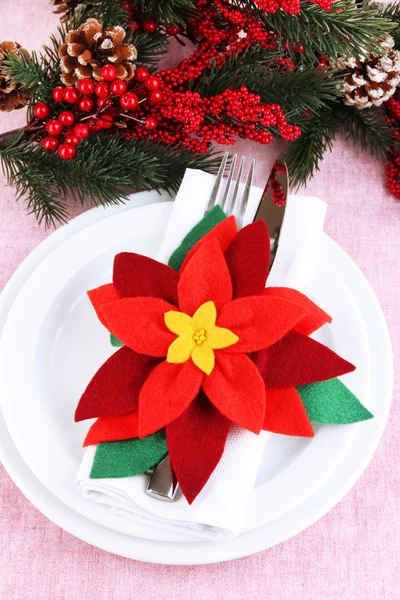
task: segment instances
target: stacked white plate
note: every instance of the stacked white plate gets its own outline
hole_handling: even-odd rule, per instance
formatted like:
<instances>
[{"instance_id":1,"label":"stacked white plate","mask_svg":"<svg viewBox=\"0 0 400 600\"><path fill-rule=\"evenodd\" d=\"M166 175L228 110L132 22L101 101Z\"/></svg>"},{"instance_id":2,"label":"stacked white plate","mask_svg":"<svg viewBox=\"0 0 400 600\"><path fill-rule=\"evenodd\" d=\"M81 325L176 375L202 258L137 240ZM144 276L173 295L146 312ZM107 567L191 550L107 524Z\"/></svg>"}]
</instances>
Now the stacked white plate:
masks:
<instances>
[{"instance_id":1,"label":"stacked white plate","mask_svg":"<svg viewBox=\"0 0 400 600\"><path fill-rule=\"evenodd\" d=\"M371 288L355 264L328 236L324 235L321 252L305 292L332 316L335 325L322 328L317 338L358 366L356 371L344 377L344 381L376 417L361 424L319 426L312 441L271 434L243 525L243 533L228 543L192 540L186 536L134 524L83 498L75 488L74 481L83 453L81 446L89 423L74 424L73 414L81 393L91 376L112 352L107 333L100 325L86 297L86 290L110 281L113 256L120 251L133 251L156 257L171 209L170 197L151 192L135 194L129 204L116 207L92 209L49 236L19 267L0 297L0 393L2 413L0 417L0 456L9 474L21 490L42 513L67 531L93 545L119 555L145 561L169 564L196 564L223 561L247 555L273 546L295 535L319 519L342 498L365 469L380 439L390 407L393 373L390 339L381 309Z\"/></svg>"}]
</instances>

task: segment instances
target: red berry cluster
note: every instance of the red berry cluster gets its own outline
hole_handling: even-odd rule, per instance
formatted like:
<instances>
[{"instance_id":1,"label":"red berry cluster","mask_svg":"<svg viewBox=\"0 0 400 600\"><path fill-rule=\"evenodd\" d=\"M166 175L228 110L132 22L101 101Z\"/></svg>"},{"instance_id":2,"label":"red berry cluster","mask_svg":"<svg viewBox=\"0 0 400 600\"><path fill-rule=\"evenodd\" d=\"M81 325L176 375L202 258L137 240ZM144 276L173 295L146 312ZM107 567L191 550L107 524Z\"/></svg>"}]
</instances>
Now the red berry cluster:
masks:
<instances>
[{"instance_id":1,"label":"red berry cluster","mask_svg":"<svg viewBox=\"0 0 400 600\"><path fill-rule=\"evenodd\" d=\"M262 105L258 95L250 93L246 87L242 86L239 90L228 89L214 97L202 98L199 93L188 91L179 92L169 89L164 91L164 100L158 111L159 125L155 131L147 135L140 126L134 125L126 134L126 139L149 137L153 140L168 144L179 142L184 144L194 152L206 152L213 141L220 144L231 145L235 144L236 137L247 138L266 145L274 138L268 128L277 127L282 137L287 140L293 140L301 134L299 127L288 124L281 109L278 105Z\"/></svg>"},{"instance_id":2,"label":"red berry cluster","mask_svg":"<svg viewBox=\"0 0 400 600\"><path fill-rule=\"evenodd\" d=\"M275 205L280 207L285 205L286 201L286 194L285 194L281 183L277 177L278 173L282 173L286 174L286 169L285 165L278 161L275 161L270 176L268 183L271 187L272 199Z\"/></svg>"},{"instance_id":3,"label":"red berry cluster","mask_svg":"<svg viewBox=\"0 0 400 600\"><path fill-rule=\"evenodd\" d=\"M116 117L123 120L131 119L140 122L130 114L138 109L141 97L151 105L159 103L162 99L159 77L150 76L148 70L140 67L136 71L134 84L137 88L137 93L128 89L125 81L116 78L117 71L113 65L105 65L101 70L103 81L97 82L89 78L80 80L76 87L65 87L59 86L53 89L52 93L54 104L51 110L49 104L41 103L35 105L34 112L36 119L46 121L43 127L44 136L41 141L43 149L49 151L57 150L60 157L65 161L76 157L76 148L80 141L88 137L90 132L97 132L113 127ZM147 116L139 123L150 131L157 127L157 119L152 116ZM70 110L65 109L70 105Z\"/></svg>"},{"instance_id":4,"label":"red berry cluster","mask_svg":"<svg viewBox=\"0 0 400 600\"><path fill-rule=\"evenodd\" d=\"M280 9L289 14L296 15L301 13L301 5L300 0L255 0L255 3L263 10L268 13L274 14ZM324 10L330 10L332 6L333 0L307 0L313 4L317 4Z\"/></svg>"},{"instance_id":5,"label":"red berry cluster","mask_svg":"<svg viewBox=\"0 0 400 600\"><path fill-rule=\"evenodd\" d=\"M173 24L169 24L165 27L161 27L154 18L147 18L143 19L139 14L137 8L131 0L123 2L122 6L128 11L129 23L128 28L134 32L142 31L146 33L153 33L161 29L168 35L175 36L182 32L182 28L180 26Z\"/></svg>"},{"instance_id":6,"label":"red berry cluster","mask_svg":"<svg viewBox=\"0 0 400 600\"><path fill-rule=\"evenodd\" d=\"M234 54L240 54L253 45L259 45L275 51L281 44L288 53L275 62L282 71L294 69L294 63L288 51L305 52L301 43L290 42L290 50L287 42L279 39L255 13L230 0L195 0L197 15L183 28L173 24L160 24L150 15L141 15L135 2L121 0L129 13L131 30L152 34L156 32L172 36L182 35L197 45L191 55L172 68L162 70L153 76L144 68L137 68L134 79L129 84L116 78L115 66L109 64L102 68L103 81L97 83L91 79L80 80L76 88L56 88L53 92L55 107L35 107L35 117L46 120L45 129L47 134L41 142L45 150L58 150L61 157L66 159L75 157L77 143L91 133L114 127L127 139L149 139L168 145L180 142L194 152L206 152L212 142L233 145L237 137L250 139L266 145L273 139L273 129L277 130L283 139L292 140L302 134L297 126L288 124L280 106L263 104L259 96L250 92L243 86L239 89L228 89L212 97L204 97L189 89L189 84L208 74L211 68L220 68ZM279 10L295 15L301 10L300 0L255 0L262 10L273 13ZM333 0L310 0L327 11Z\"/></svg>"},{"instance_id":7,"label":"red berry cluster","mask_svg":"<svg viewBox=\"0 0 400 600\"><path fill-rule=\"evenodd\" d=\"M386 180L386 186L391 193L396 199L400 200L400 152L393 151L387 157L388 161L385 168ZM391 126L394 139L397 143L400 139L400 92L398 90L385 104L387 119Z\"/></svg>"}]
</instances>

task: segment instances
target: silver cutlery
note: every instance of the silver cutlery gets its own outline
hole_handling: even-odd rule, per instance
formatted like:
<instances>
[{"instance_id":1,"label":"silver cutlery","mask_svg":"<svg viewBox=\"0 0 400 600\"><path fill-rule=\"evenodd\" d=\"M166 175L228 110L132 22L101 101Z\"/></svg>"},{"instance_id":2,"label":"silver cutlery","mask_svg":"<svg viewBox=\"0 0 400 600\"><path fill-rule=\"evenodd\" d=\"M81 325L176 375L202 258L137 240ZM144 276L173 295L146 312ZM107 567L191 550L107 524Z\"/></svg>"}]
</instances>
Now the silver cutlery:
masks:
<instances>
[{"instance_id":1,"label":"silver cutlery","mask_svg":"<svg viewBox=\"0 0 400 600\"><path fill-rule=\"evenodd\" d=\"M286 206L286 202L289 192L289 184L288 173L286 164L280 164L281 170L277 170L274 166L271 172L263 193L255 216L253 221L262 220L267 224L270 237L270 263L269 267L271 268L277 252L280 233L282 227ZM274 202L273 193L274 186L278 186L284 197L284 204L278 205Z\"/></svg>"},{"instance_id":2,"label":"silver cutlery","mask_svg":"<svg viewBox=\"0 0 400 600\"><path fill-rule=\"evenodd\" d=\"M235 180L234 173L238 155L234 154L230 163L224 191L220 204L222 208L228 216L235 214L239 229L242 227L251 189L255 166L255 160L252 158L247 175L242 194L239 193L241 176L242 176L245 160L242 156ZM174 477L171 467L168 454L153 470L145 493L157 499L170 502L175 499L179 486ZM223 177L228 161L229 153L225 153L221 162L211 194L204 214L210 211L217 204L219 195L222 188Z\"/></svg>"}]
</instances>

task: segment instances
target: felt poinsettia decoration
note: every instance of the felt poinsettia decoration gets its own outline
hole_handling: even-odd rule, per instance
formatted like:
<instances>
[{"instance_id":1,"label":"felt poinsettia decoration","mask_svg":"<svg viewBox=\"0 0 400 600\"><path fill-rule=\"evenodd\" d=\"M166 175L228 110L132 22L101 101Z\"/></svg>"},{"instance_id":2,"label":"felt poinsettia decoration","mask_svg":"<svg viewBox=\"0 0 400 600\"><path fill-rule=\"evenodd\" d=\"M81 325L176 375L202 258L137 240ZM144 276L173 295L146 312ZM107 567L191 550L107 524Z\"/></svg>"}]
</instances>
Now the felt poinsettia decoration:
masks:
<instances>
[{"instance_id":1,"label":"felt poinsettia decoration","mask_svg":"<svg viewBox=\"0 0 400 600\"><path fill-rule=\"evenodd\" d=\"M332 319L303 293L284 287L265 287L268 273L270 240L265 223L258 221L238 231L234 217L226 218L220 209L214 209L187 237L167 265L134 253L120 253L114 259L113 282L87 292L99 319L122 347L109 358L94 376L80 399L75 416L77 421L97 417L83 445L99 444L90 477L117 477L138 474L157 464L168 452L173 470L188 501L192 502L202 489L221 458L228 433L232 423L257 434L262 430L288 435L310 437L314 435L311 422L348 423L373 417L337 377L356 369L353 365L309 336Z\"/></svg>"}]
</instances>

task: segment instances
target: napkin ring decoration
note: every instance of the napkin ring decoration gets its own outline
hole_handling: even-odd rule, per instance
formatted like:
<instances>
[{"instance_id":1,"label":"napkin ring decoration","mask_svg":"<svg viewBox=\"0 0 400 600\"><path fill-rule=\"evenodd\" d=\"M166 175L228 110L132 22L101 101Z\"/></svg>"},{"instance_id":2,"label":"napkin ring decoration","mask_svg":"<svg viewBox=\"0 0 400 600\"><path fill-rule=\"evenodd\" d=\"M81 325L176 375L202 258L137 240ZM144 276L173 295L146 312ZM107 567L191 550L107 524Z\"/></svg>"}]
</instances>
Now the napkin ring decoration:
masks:
<instances>
[{"instance_id":1,"label":"napkin ring decoration","mask_svg":"<svg viewBox=\"0 0 400 600\"><path fill-rule=\"evenodd\" d=\"M84 446L97 445L90 478L126 477L140 474L155 466L169 453L172 469L188 502L193 503L219 462L232 423L257 435L263 430L291 436L314 437L312 422L338 424L358 422L372 418L371 414L337 377L356 369L353 365L309 336L332 318L300 291L283 287L265 287L268 274L270 240L265 223L258 221L238 231L234 217L227 217L217 206L189 233L166 265L136 253L119 253L114 259L113 282L87 292L100 321L110 333L113 345L121 346L98 370L82 395L75 413L75 421L97 418L85 437Z\"/></svg>"}]
</instances>

